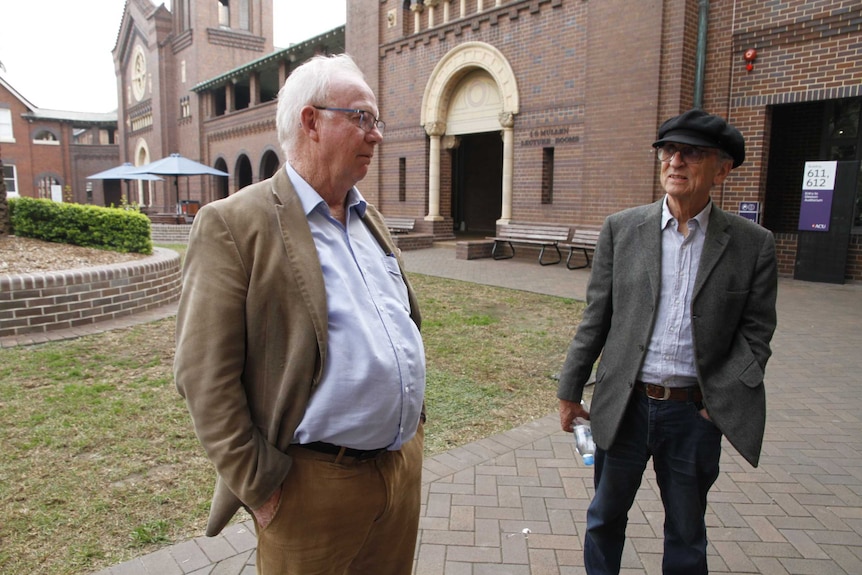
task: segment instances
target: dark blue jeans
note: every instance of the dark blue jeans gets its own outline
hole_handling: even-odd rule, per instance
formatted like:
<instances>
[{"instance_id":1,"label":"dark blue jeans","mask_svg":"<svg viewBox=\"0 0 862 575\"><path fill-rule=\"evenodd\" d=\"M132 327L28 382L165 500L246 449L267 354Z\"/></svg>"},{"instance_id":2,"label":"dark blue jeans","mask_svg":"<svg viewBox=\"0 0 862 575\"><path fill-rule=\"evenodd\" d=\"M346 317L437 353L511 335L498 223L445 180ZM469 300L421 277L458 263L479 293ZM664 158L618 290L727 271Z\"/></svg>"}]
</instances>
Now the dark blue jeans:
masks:
<instances>
[{"instance_id":1,"label":"dark blue jeans","mask_svg":"<svg viewBox=\"0 0 862 575\"><path fill-rule=\"evenodd\" d=\"M590 575L618 575L624 545L628 514L640 485L647 462L651 456L665 511L663 575L698 575L707 573L705 512L708 492L718 476L722 435L716 426L702 417L694 403L689 402L652 400L637 391L631 400L614 444L607 452L598 448L595 459L595 495L588 509L584 554L586 571Z\"/></svg>"}]
</instances>

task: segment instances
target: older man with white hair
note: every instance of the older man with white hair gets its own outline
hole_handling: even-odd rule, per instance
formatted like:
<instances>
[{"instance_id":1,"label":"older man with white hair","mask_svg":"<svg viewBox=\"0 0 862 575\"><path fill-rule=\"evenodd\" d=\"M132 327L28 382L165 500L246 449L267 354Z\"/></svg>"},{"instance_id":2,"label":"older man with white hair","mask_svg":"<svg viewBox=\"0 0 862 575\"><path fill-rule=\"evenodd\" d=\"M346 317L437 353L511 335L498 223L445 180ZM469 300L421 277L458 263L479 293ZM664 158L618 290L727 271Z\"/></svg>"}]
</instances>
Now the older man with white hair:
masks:
<instances>
[{"instance_id":1,"label":"older man with white hair","mask_svg":"<svg viewBox=\"0 0 862 575\"><path fill-rule=\"evenodd\" d=\"M258 536L257 573L277 575L345 574L402 575L411 572L418 528L423 442L425 363L418 306L397 250L379 212L366 201L354 185L365 177L384 129L373 93L349 55L313 58L292 72L279 94L276 128L288 162L271 178L245 188L230 197L204 206L195 218L184 266L184 285L177 318L176 385L187 402L197 434L218 475L207 533L216 535L242 505L253 514Z\"/></svg>"}]
</instances>

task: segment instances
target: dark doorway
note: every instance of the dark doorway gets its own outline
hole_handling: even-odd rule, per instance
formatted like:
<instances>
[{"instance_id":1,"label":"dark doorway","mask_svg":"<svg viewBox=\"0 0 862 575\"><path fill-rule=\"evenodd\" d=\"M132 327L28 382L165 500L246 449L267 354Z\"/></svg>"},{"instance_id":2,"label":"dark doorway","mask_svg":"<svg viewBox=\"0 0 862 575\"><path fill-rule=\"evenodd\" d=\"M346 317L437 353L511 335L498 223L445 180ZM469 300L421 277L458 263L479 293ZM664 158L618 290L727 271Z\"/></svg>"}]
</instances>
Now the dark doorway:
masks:
<instances>
[{"instance_id":1,"label":"dark doorway","mask_svg":"<svg viewBox=\"0 0 862 575\"><path fill-rule=\"evenodd\" d=\"M273 151L269 150L264 153L261 163L260 176L260 180L263 180L272 177L280 167L280 162L278 157Z\"/></svg>"},{"instance_id":2,"label":"dark doorway","mask_svg":"<svg viewBox=\"0 0 862 575\"><path fill-rule=\"evenodd\" d=\"M104 197L104 206L108 207L121 205L123 192L122 187L123 185L122 180L102 180Z\"/></svg>"},{"instance_id":3,"label":"dark doorway","mask_svg":"<svg viewBox=\"0 0 862 575\"><path fill-rule=\"evenodd\" d=\"M250 162L247 156L241 155L238 159L236 165L236 189L239 190L251 184L253 176Z\"/></svg>"},{"instance_id":4,"label":"dark doorway","mask_svg":"<svg viewBox=\"0 0 862 575\"><path fill-rule=\"evenodd\" d=\"M501 216L502 186L502 165L503 143L498 131L460 136L460 143L453 156L452 214L455 233L478 234L494 234L496 230L496 222Z\"/></svg>"},{"instance_id":5,"label":"dark doorway","mask_svg":"<svg viewBox=\"0 0 862 575\"><path fill-rule=\"evenodd\" d=\"M767 175L765 217L763 225L774 232L795 232L798 221L805 161L824 160L847 161L862 160L862 126L859 121L862 114L862 98L853 98L777 106L772 107L772 126L770 144L770 158ZM862 172L860 172L857 196L854 202L853 233L862 232Z\"/></svg>"},{"instance_id":6,"label":"dark doorway","mask_svg":"<svg viewBox=\"0 0 862 575\"><path fill-rule=\"evenodd\" d=\"M767 174L764 226L774 232L796 234L798 239L794 277L814 281L842 282L844 261L851 233L862 233L862 174L858 167L862 151L862 97L776 106L771 108L771 120L770 157ZM800 210L806 162L838 162L841 166L839 187L835 189L832 221L829 232L799 230Z\"/></svg>"},{"instance_id":7,"label":"dark doorway","mask_svg":"<svg viewBox=\"0 0 862 575\"><path fill-rule=\"evenodd\" d=\"M215 199L222 199L228 197L229 193L229 178L222 177L214 178L215 184ZM223 158L218 158L215 163L214 168L228 173L227 165Z\"/></svg>"}]
</instances>

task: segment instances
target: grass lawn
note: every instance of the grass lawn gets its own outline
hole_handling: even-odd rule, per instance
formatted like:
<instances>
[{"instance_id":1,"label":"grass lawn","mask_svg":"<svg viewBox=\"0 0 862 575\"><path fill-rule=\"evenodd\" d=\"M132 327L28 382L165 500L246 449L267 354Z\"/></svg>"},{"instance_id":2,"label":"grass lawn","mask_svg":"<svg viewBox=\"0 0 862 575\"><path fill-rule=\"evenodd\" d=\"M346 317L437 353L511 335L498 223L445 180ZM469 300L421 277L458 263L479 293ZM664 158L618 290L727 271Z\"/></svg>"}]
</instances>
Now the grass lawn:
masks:
<instances>
[{"instance_id":1,"label":"grass lawn","mask_svg":"<svg viewBox=\"0 0 862 575\"><path fill-rule=\"evenodd\" d=\"M0 574L87 574L203 533L215 474L192 432L190 419L173 383L174 319L170 319L68 341L0 350L0 553ZM429 456L519 425L556 410L556 375L584 306L578 301L412 274L423 312L423 334L428 362L426 452Z\"/></svg>"}]
</instances>

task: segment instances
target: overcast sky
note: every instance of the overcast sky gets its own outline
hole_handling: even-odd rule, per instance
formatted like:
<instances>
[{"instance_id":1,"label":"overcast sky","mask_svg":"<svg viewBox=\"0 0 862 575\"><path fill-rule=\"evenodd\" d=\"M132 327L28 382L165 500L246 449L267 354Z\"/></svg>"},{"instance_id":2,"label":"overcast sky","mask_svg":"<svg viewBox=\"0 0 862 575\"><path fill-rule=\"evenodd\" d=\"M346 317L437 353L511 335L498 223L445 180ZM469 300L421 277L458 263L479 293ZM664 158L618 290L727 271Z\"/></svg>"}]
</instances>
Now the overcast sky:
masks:
<instances>
[{"instance_id":1,"label":"overcast sky","mask_svg":"<svg viewBox=\"0 0 862 575\"><path fill-rule=\"evenodd\" d=\"M112 54L126 0L0 0L0 59L6 70L0 69L0 75L27 100L37 108L89 112L111 112L117 108L117 91ZM278 49L307 39L345 23L346 13L346 0L274 0L273 42ZM165 7L170 8L171 0L164 0Z\"/></svg>"}]
</instances>

